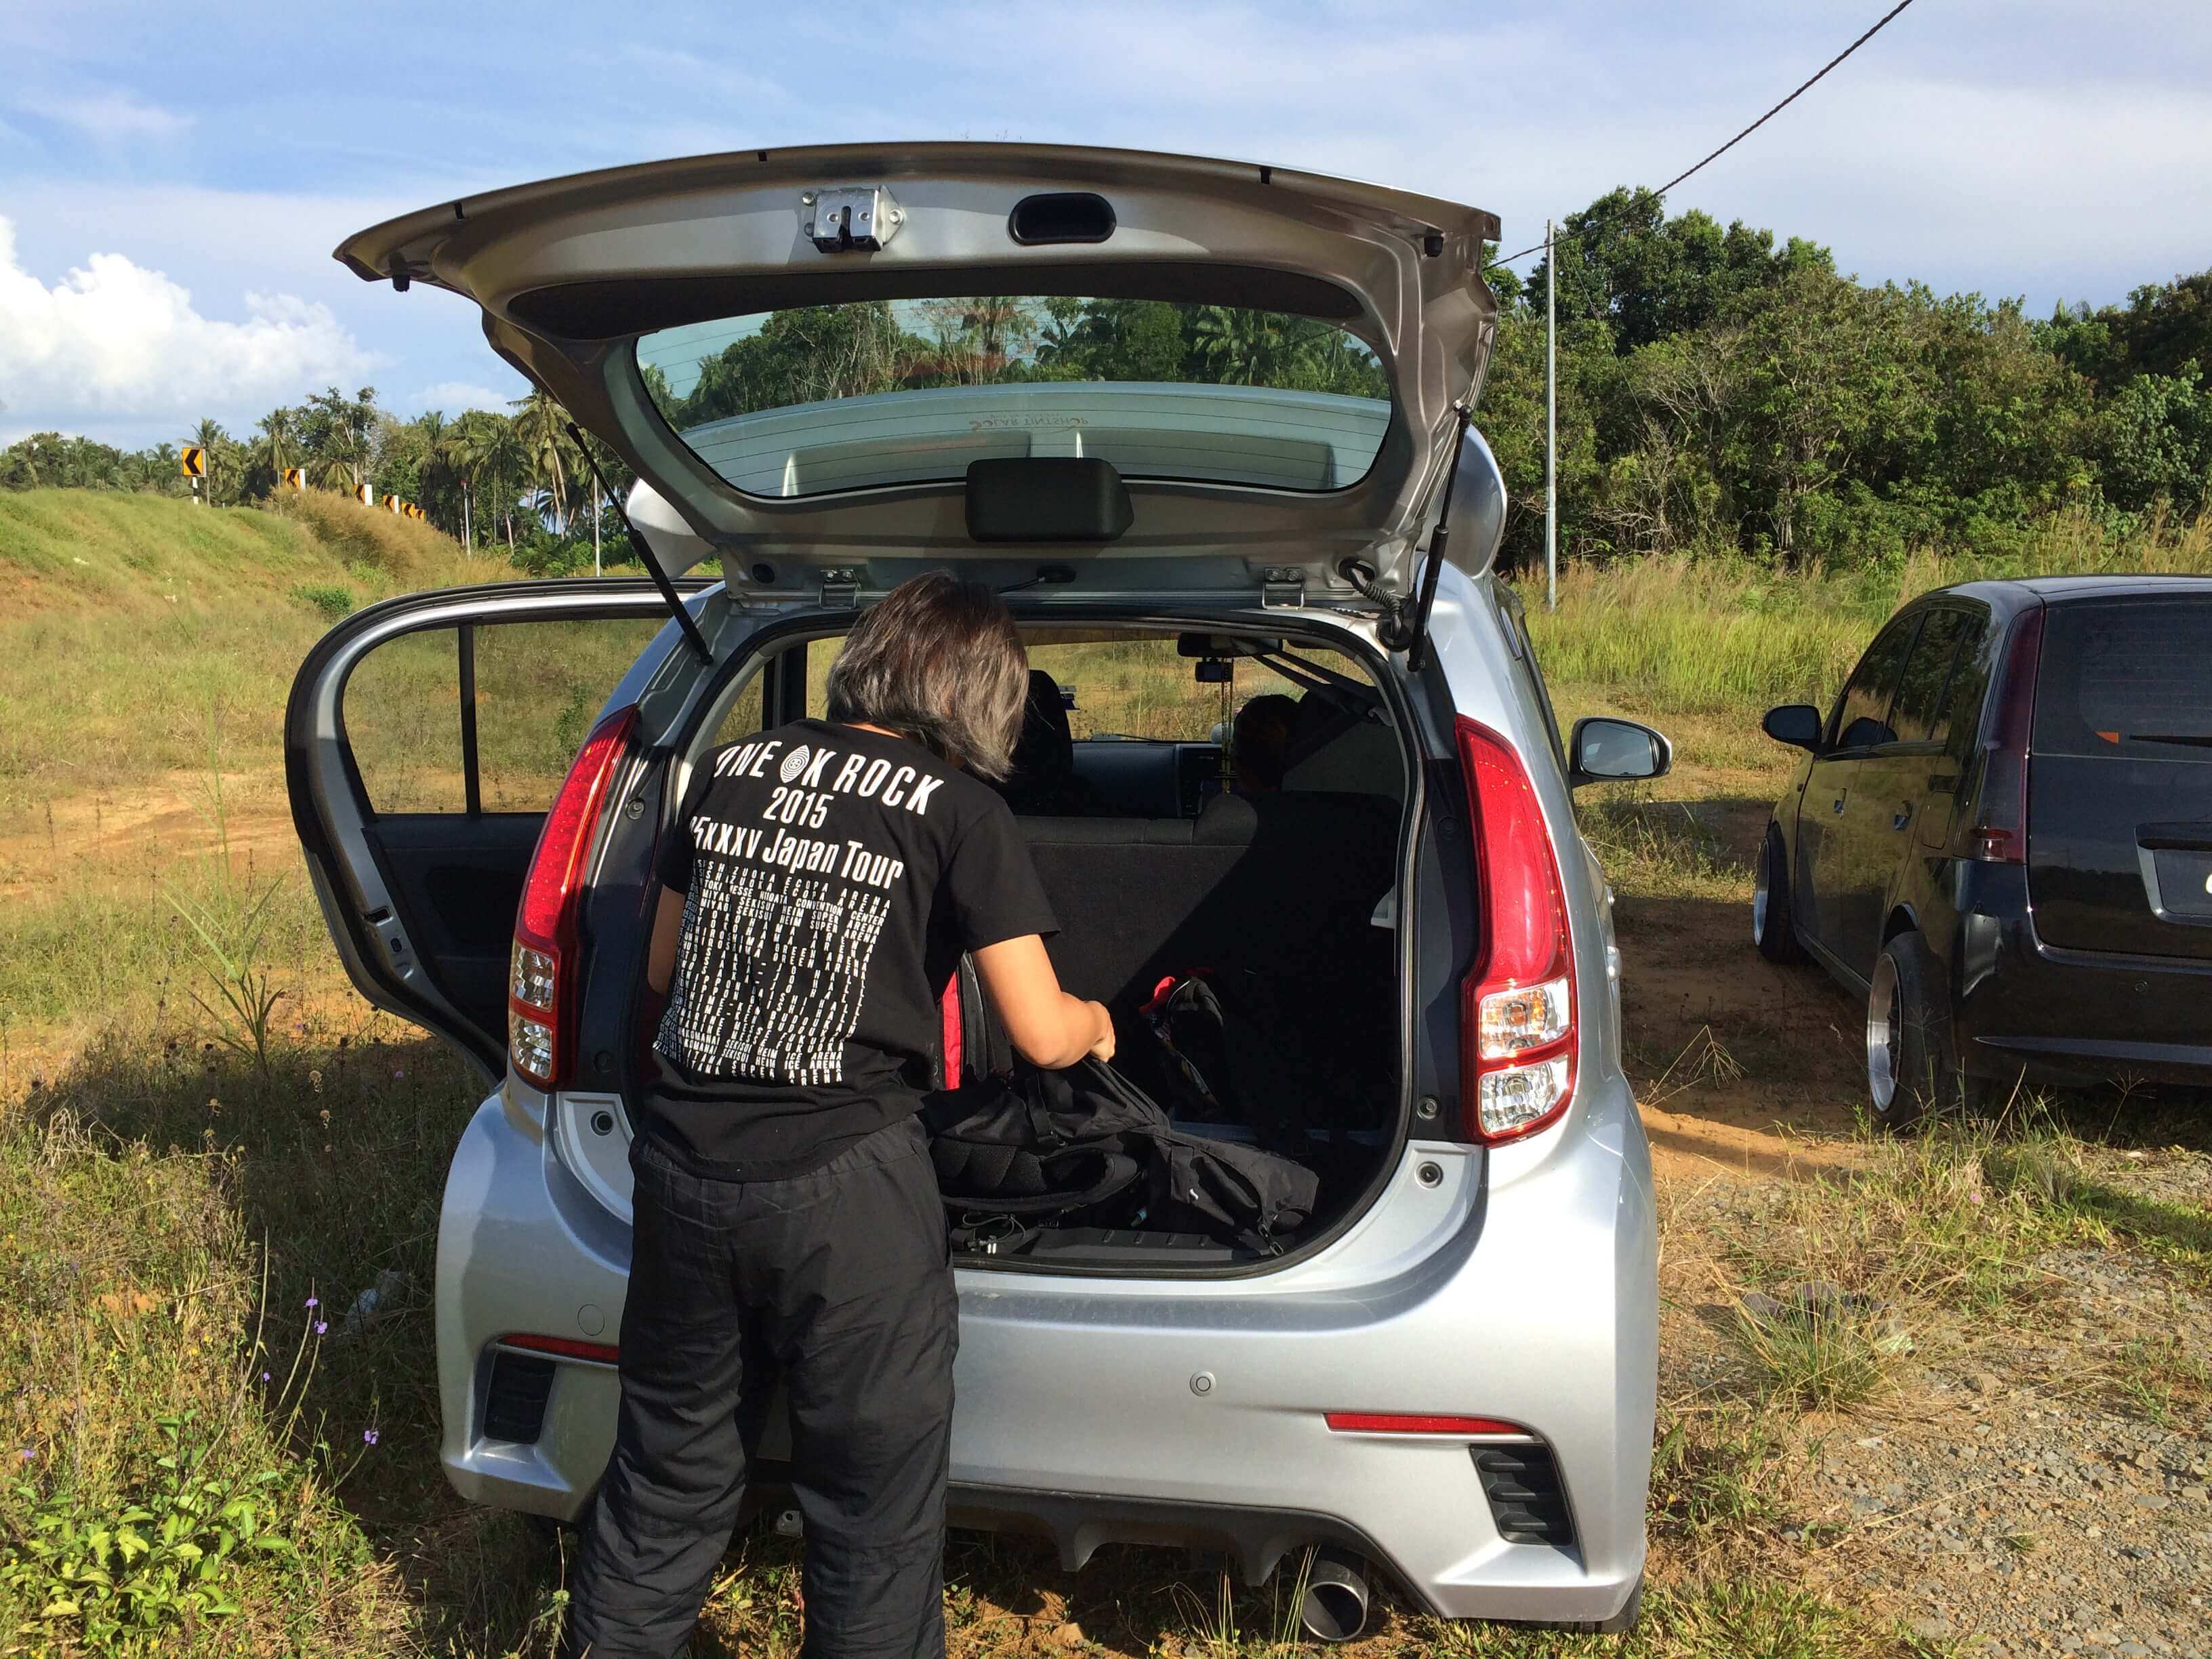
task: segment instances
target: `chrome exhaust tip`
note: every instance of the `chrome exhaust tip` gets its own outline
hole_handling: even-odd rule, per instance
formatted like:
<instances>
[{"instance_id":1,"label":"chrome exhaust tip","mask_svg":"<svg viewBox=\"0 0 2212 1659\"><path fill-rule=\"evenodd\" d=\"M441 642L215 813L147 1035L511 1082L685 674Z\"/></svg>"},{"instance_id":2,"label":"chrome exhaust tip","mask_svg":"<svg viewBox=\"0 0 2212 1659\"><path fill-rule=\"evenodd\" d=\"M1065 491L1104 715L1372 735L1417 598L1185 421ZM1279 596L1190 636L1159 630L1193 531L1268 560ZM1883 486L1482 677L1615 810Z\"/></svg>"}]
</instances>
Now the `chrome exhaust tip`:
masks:
<instances>
[{"instance_id":1,"label":"chrome exhaust tip","mask_svg":"<svg viewBox=\"0 0 2212 1659\"><path fill-rule=\"evenodd\" d=\"M1310 1565L1300 1607L1300 1622L1304 1631L1316 1640L1331 1644L1356 1639L1367 1626L1370 1607L1370 1589L1366 1564L1358 1557L1336 1549L1316 1549Z\"/></svg>"}]
</instances>

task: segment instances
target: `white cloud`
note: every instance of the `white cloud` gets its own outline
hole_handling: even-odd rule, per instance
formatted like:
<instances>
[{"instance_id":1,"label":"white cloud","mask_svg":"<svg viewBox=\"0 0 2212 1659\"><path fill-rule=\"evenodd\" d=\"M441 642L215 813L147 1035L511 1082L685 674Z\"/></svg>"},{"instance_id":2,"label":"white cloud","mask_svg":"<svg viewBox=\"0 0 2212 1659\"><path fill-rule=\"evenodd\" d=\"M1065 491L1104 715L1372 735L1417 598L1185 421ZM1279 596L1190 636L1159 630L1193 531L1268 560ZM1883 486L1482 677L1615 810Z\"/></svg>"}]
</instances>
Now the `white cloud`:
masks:
<instances>
[{"instance_id":1,"label":"white cloud","mask_svg":"<svg viewBox=\"0 0 2212 1659\"><path fill-rule=\"evenodd\" d=\"M149 103L127 90L108 89L69 95L42 94L17 100L18 107L76 128L97 141L109 143L138 140L161 140L179 137L193 126L194 118Z\"/></svg>"},{"instance_id":2,"label":"white cloud","mask_svg":"<svg viewBox=\"0 0 2212 1659\"><path fill-rule=\"evenodd\" d=\"M503 392L473 382L447 380L433 384L395 401L395 407L403 411L438 410L453 416L471 410L489 410L503 414L511 413L511 403L528 392L527 385L519 381L516 389Z\"/></svg>"},{"instance_id":3,"label":"white cloud","mask_svg":"<svg viewBox=\"0 0 2212 1659\"><path fill-rule=\"evenodd\" d=\"M325 307L286 295L246 294L242 322L210 319L196 311L188 289L118 253L97 253L51 289L17 262L13 222L0 217L0 404L12 424L76 427L88 416L132 422L214 414L242 419L326 384L360 385L375 362Z\"/></svg>"}]
</instances>

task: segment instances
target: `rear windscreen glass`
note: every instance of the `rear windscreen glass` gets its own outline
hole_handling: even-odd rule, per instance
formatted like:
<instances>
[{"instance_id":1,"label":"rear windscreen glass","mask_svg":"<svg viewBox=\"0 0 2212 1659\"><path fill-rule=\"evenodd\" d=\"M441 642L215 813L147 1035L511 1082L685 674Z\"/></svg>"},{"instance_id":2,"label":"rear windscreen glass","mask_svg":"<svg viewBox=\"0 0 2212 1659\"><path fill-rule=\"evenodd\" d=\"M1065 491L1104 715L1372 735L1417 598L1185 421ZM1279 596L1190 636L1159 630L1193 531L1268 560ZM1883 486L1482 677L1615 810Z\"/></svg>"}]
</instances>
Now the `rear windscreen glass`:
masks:
<instances>
[{"instance_id":1,"label":"rear windscreen glass","mask_svg":"<svg viewBox=\"0 0 2212 1659\"><path fill-rule=\"evenodd\" d=\"M2212 760L2212 599L2148 599L2058 604L2049 610L2038 683L2034 746L2043 752Z\"/></svg>"},{"instance_id":2,"label":"rear windscreen glass","mask_svg":"<svg viewBox=\"0 0 2212 1659\"><path fill-rule=\"evenodd\" d=\"M1314 492L1346 489L1368 473L1392 416L1387 378L1376 354L1338 325L1314 319L1218 305L1073 297L957 296L939 299L860 301L760 313L653 332L637 340L638 368L656 408L697 454L730 484L756 495L803 496L859 488L959 479L975 459L1034 456L1101 457L1126 477L1188 480Z\"/></svg>"}]
</instances>

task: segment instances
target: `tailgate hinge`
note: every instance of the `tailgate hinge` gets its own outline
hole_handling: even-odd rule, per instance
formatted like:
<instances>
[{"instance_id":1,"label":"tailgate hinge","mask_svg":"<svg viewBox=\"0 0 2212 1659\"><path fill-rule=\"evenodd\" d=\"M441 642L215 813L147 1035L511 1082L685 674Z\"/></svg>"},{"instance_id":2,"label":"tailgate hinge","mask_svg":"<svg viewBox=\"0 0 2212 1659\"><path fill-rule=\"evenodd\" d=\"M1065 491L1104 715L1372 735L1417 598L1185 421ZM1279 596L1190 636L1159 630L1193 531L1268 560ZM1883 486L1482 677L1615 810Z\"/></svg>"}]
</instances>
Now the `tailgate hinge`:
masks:
<instances>
[{"instance_id":1,"label":"tailgate hinge","mask_svg":"<svg viewBox=\"0 0 2212 1659\"><path fill-rule=\"evenodd\" d=\"M1305 574L1301 568L1295 566L1271 566L1263 568L1261 574L1261 604L1265 608L1300 608L1304 605Z\"/></svg>"},{"instance_id":2,"label":"tailgate hinge","mask_svg":"<svg viewBox=\"0 0 2212 1659\"><path fill-rule=\"evenodd\" d=\"M861 567L833 567L825 568L821 573L821 603L823 609L856 610L862 574Z\"/></svg>"}]
</instances>

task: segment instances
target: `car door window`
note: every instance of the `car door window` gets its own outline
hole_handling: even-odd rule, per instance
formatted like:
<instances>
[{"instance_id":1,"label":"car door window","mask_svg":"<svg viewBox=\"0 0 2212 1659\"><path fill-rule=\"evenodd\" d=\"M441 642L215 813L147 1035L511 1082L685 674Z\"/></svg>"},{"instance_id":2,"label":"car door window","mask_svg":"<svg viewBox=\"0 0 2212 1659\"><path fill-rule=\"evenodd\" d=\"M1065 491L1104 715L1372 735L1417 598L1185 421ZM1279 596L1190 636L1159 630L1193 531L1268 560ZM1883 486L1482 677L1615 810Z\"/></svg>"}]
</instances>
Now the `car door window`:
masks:
<instances>
[{"instance_id":1,"label":"car door window","mask_svg":"<svg viewBox=\"0 0 2212 1659\"><path fill-rule=\"evenodd\" d=\"M652 641L662 623L658 618L599 618L484 625L473 629L476 756L480 811L541 813L550 807L610 692Z\"/></svg>"},{"instance_id":2,"label":"car door window","mask_svg":"<svg viewBox=\"0 0 2212 1659\"><path fill-rule=\"evenodd\" d=\"M1893 741L1903 743L1944 743L1948 736L1951 714L1947 693L1961 641L1969 630L1970 617L1964 611L1947 607L1930 610L1906 659L1889 722L1894 734Z\"/></svg>"},{"instance_id":3,"label":"car door window","mask_svg":"<svg viewBox=\"0 0 2212 1659\"><path fill-rule=\"evenodd\" d=\"M344 732L369 807L378 817L542 813L550 805L610 690L650 643L662 623L653 617L443 626L398 635L366 653L347 677L340 707Z\"/></svg>"},{"instance_id":4,"label":"car door window","mask_svg":"<svg viewBox=\"0 0 2212 1659\"><path fill-rule=\"evenodd\" d=\"M1901 673L1923 618L1918 614L1893 622L1869 648L1847 684L1831 725L1831 747L1841 750L1858 750L1895 740L1889 717Z\"/></svg>"},{"instance_id":5,"label":"car door window","mask_svg":"<svg viewBox=\"0 0 2212 1659\"><path fill-rule=\"evenodd\" d=\"M1965 622L1944 701L1942 740L1953 756L1964 757L1975 743L1993 660L1990 623L1986 614L1965 612Z\"/></svg>"}]
</instances>

